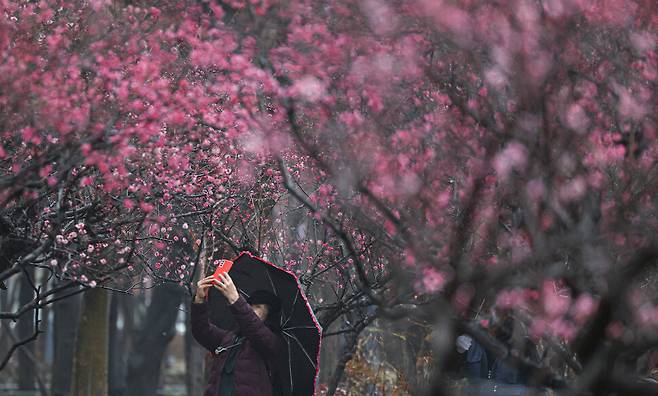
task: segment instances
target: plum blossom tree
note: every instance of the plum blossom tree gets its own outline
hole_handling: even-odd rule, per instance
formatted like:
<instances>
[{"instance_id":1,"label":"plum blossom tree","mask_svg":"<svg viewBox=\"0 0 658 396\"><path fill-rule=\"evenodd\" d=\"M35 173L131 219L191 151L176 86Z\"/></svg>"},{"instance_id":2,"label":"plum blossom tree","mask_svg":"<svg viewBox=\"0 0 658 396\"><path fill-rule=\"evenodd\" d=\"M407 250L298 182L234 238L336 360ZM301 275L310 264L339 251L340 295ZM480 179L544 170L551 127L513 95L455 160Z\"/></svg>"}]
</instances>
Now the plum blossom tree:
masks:
<instances>
[{"instance_id":1,"label":"plum blossom tree","mask_svg":"<svg viewBox=\"0 0 658 396\"><path fill-rule=\"evenodd\" d=\"M321 179L317 194L329 198L331 205L316 205L285 185L349 246L353 241L338 214L358 213L361 230L381 223L377 239L395 247L394 254L378 258L390 274L407 280L419 294L438 297L421 312L429 314L439 330L466 332L485 343L487 336L469 321L484 301L515 314L535 339L555 337L567 348L564 363L588 381L571 384L576 392L588 390L642 394L653 391L651 384L635 382L632 367L620 364L611 376L607 369L621 362L622 351L633 350L636 356L655 348L656 306L654 222L655 218L656 40L658 17L649 4L641 1L518 1L505 3L473 1L368 1L294 4L286 43L271 51L274 74L291 80L288 114L294 144L310 156ZM416 294L390 287L383 293L366 293L369 301L390 317L417 311ZM554 383L561 376L543 373L543 363L527 361L513 349L502 348L500 355L517 365L535 370L535 383ZM449 349L445 340L437 340L437 394L442 393L441 378ZM350 251L363 289L368 290L370 279L360 267L375 258Z\"/></svg>"},{"instance_id":2,"label":"plum blossom tree","mask_svg":"<svg viewBox=\"0 0 658 396\"><path fill-rule=\"evenodd\" d=\"M28 277L25 268L37 267L37 276L29 279L34 295L30 301L0 315L1 320L18 320L40 312L45 306L95 287L126 293L160 283L176 283L189 287L196 274L203 245L220 240L236 252L248 244L266 254L274 255L276 243L289 240L270 238L274 235L270 212L286 193L258 133L287 121L285 114L276 111L272 97L279 94L278 80L252 63L257 47L253 37L229 30L222 21L225 11L218 6L159 2L158 7L122 6L111 2L69 3L45 2L3 3L2 35L3 139L0 153L2 168L2 266L0 279L11 282L20 277ZM338 242L325 235L315 258L308 262L307 285L327 272L322 254L345 266L350 265L342 254L335 253ZM281 262L292 268L304 261L295 258L295 251L311 254L306 241L300 238L295 247L286 248ZM296 162L289 168L293 176L301 175L306 157L293 154L285 158ZM33 335L16 343L2 361L3 368L16 349L40 333L38 315ZM337 303L323 323L330 323L346 312ZM282 144L273 138L268 147ZM278 224L289 223L284 215Z\"/></svg>"},{"instance_id":3,"label":"plum blossom tree","mask_svg":"<svg viewBox=\"0 0 658 396\"><path fill-rule=\"evenodd\" d=\"M94 286L127 291L139 284L145 275L169 282L183 282L193 271L194 259L167 261L166 252L178 240L195 245L185 224L177 223L176 209L183 220L190 208L206 214L252 182L245 167L238 168L242 155L237 147L260 112L258 98L275 89L274 81L248 61L253 46L246 42L238 46L234 35L223 27L219 7L214 14L173 2L150 8L125 7L107 2L2 2L1 40L2 46L2 146L0 150L2 217L2 281L25 274L25 266L37 266L49 274L33 282L35 299L11 312L2 312L1 318L15 320L57 300ZM54 285L48 281L53 274L59 281Z\"/></svg>"},{"instance_id":4,"label":"plum blossom tree","mask_svg":"<svg viewBox=\"0 0 658 396\"><path fill-rule=\"evenodd\" d=\"M244 1L71 2L46 0L20 3L1 1L0 38L0 134L1 282L25 275L25 267L36 266L59 281L34 283L35 300L10 312L0 312L0 319L16 319L68 295L96 286L125 292L143 285L144 279L188 285L197 273L201 245L220 240L235 251L247 245L298 273L310 294L331 278L332 301L313 299L324 326L351 312L358 316L336 332L356 335L376 317L395 318L412 315L434 325L435 394L444 394L453 336L466 332L509 362L533 372L533 385L561 384L573 392L648 394L655 386L638 381L627 362L656 346L656 180L656 77L658 73L658 14L650 0L561 0L493 2L476 0ZM474 319L482 306L493 306L514 316L534 339L548 343L574 374L567 378L546 362L529 361L512 346L500 344ZM181 241L197 253L180 258L170 250ZM328 392L333 393L341 376L339 370Z\"/></svg>"}]
</instances>

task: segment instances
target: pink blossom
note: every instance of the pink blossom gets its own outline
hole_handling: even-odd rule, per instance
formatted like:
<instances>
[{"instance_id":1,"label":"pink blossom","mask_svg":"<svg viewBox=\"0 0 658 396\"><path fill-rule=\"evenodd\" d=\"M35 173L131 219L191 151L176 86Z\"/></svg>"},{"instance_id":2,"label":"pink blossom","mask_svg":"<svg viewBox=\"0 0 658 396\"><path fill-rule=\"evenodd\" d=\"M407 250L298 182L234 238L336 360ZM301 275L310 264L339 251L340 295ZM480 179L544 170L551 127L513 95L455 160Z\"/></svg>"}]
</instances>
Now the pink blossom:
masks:
<instances>
[{"instance_id":1,"label":"pink blossom","mask_svg":"<svg viewBox=\"0 0 658 396\"><path fill-rule=\"evenodd\" d=\"M385 2L377 0L367 0L359 3L369 21L370 25L377 34L382 35L387 34L395 30L397 22L395 15Z\"/></svg>"},{"instance_id":2,"label":"pink blossom","mask_svg":"<svg viewBox=\"0 0 658 396\"><path fill-rule=\"evenodd\" d=\"M154 207L153 205L147 202L140 202L139 207L140 205L141 210L142 210L147 213L150 213L152 210L153 212Z\"/></svg>"},{"instance_id":3,"label":"pink blossom","mask_svg":"<svg viewBox=\"0 0 658 396\"><path fill-rule=\"evenodd\" d=\"M90 4L93 10L98 12L99 11L106 5L108 4L109 0L90 0Z\"/></svg>"},{"instance_id":4,"label":"pink blossom","mask_svg":"<svg viewBox=\"0 0 658 396\"><path fill-rule=\"evenodd\" d=\"M561 199L565 201L572 201L580 199L585 193L587 189L587 184L583 177L578 176L568 182L560 188L559 193Z\"/></svg>"},{"instance_id":5,"label":"pink blossom","mask_svg":"<svg viewBox=\"0 0 658 396\"><path fill-rule=\"evenodd\" d=\"M570 306L571 302L570 296L563 293L559 293L556 282L551 280L547 280L543 282L542 291L542 299L544 311L549 318L554 318L562 315L566 313Z\"/></svg>"},{"instance_id":6,"label":"pink blossom","mask_svg":"<svg viewBox=\"0 0 658 396\"><path fill-rule=\"evenodd\" d=\"M129 210L131 210L135 205L133 201L129 199L124 199L123 202L124 207Z\"/></svg>"},{"instance_id":7,"label":"pink blossom","mask_svg":"<svg viewBox=\"0 0 658 396\"><path fill-rule=\"evenodd\" d=\"M291 89L291 94L298 96L305 100L309 102L315 102L321 99L324 94L325 89L324 86L319 79L311 75L307 75L296 81Z\"/></svg>"},{"instance_id":8,"label":"pink blossom","mask_svg":"<svg viewBox=\"0 0 658 396\"><path fill-rule=\"evenodd\" d=\"M84 176L86 177L82 177L80 181L80 186L83 187L89 186L93 184L94 178L89 176Z\"/></svg>"},{"instance_id":9,"label":"pink blossom","mask_svg":"<svg viewBox=\"0 0 658 396\"><path fill-rule=\"evenodd\" d=\"M546 193L546 188L543 181L537 179L533 179L527 183L526 188L526 192L529 198L533 201L537 201L543 198Z\"/></svg>"},{"instance_id":10,"label":"pink blossom","mask_svg":"<svg viewBox=\"0 0 658 396\"><path fill-rule=\"evenodd\" d=\"M490 85L498 90L501 90L507 85L508 81L507 77L501 69L497 68L491 68L485 72L485 79Z\"/></svg>"},{"instance_id":11,"label":"pink blossom","mask_svg":"<svg viewBox=\"0 0 658 396\"><path fill-rule=\"evenodd\" d=\"M512 309L520 307L524 304L523 291L518 289L514 289L512 290L504 290L499 293L496 299L496 305L502 309Z\"/></svg>"},{"instance_id":12,"label":"pink blossom","mask_svg":"<svg viewBox=\"0 0 658 396\"><path fill-rule=\"evenodd\" d=\"M643 32L637 32L630 34L630 39L632 44L636 51L642 53L650 51L653 51L658 43L658 37L654 34L645 31Z\"/></svg>"},{"instance_id":13,"label":"pink blossom","mask_svg":"<svg viewBox=\"0 0 658 396\"><path fill-rule=\"evenodd\" d=\"M442 289L446 282L444 274L440 272L433 268L425 268L423 271L423 277L422 282L425 290L429 293L433 293L437 292Z\"/></svg>"},{"instance_id":14,"label":"pink blossom","mask_svg":"<svg viewBox=\"0 0 658 396\"><path fill-rule=\"evenodd\" d=\"M468 307L472 299L475 292L474 288L469 284L465 284L467 285L462 285L458 288L454 298L453 304L454 304L457 311L463 314Z\"/></svg>"},{"instance_id":15,"label":"pink blossom","mask_svg":"<svg viewBox=\"0 0 658 396\"><path fill-rule=\"evenodd\" d=\"M644 117L647 112L647 110L645 106L639 102L636 98L632 96L628 89L619 85L615 85L616 90L620 98L618 108L619 112L622 116L627 117L634 120L640 120Z\"/></svg>"},{"instance_id":16,"label":"pink blossom","mask_svg":"<svg viewBox=\"0 0 658 396\"><path fill-rule=\"evenodd\" d=\"M583 292L576 300L572 308L572 313L575 320L580 323L584 322L594 313L598 306L597 301L592 298L589 294Z\"/></svg>"},{"instance_id":17,"label":"pink blossom","mask_svg":"<svg viewBox=\"0 0 658 396\"><path fill-rule=\"evenodd\" d=\"M53 167L52 165L47 165L42 168L41 168L39 172L39 176L43 178L47 177L52 171Z\"/></svg>"},{"instance_id":18,"label":"pink blossom","mask_svg":"<svg viewBox=\"0 0 658 396\"><path fill-rule=\"evenodd\" d=\"M22 138L24 142L31 142L35 136L36 134L36 130L32 127L24 127L22 131Z\"/></svg>"},{"instance_id":19,"label":"pink blossom","mask_svg":"<svg viewBox=\"0 0 658 396\"><path fill-rule=\"evenodd\" d=\"M638 309L638 315L640 323L641 323L647 326L654 326L654 327L658 326L658 307L648 304L643 306Z\"/></svg>"},{"instance_id":20,"label":"pink blossom","mask_svg":"<svg viewBox=\"0 0 658 396\"><path fill-rule=\"evenodd\" d=\"M524 145L518 142L510 142L502 151L497 154L493 162L493 166L502 179L507 179L512 170L519 170L525 166L527 159L527 151Z\"/></svg>"},{"instance_id":21,"label":"pink blossom","mask_svg":"<svg viewBox=\"0 0 658 396\"><path fill-rule=\"evenodd\" d=\"M580 133L584 133L588 127L590 122L588 117L581 106L577 104L573 104L568 107L565 115L566 121L567 126L575 131Z\"/></svg>"}]
</instances>

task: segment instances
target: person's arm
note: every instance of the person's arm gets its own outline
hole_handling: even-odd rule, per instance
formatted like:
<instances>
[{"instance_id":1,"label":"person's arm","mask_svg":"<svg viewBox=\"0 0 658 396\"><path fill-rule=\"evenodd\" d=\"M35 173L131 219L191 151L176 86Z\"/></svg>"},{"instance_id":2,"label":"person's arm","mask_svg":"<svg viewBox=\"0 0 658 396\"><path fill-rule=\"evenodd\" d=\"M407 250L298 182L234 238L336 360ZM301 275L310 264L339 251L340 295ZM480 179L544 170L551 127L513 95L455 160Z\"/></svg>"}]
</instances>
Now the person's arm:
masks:
<instances>
[{"instance_id":1,"label":"person's arm","mask_svg":"<svg viewBox=\"0 0 658 396\"><path fill-rule=\"evenodd\" d=\"M191 305L191 332L196 341L210 351L214 352L215 348L220 345L222 341L229 333L227 330L223 330L209 322L208 307L206 300L208 289L213 283L212 276L199 281L197 291L193 302Z\"/></svg>"},{"instance_id":2,"label":"person's arm","mask_svg":"<svg viewBox=\"0 0 658 396\"><path fill-rule=\"evenodd\" d=\"M280 345L279 339L264 323L256 314L244 298L240 296L229 274L225 273L220 275L216 286L225 297L229 304L229 308L233 314L240 328L242 333L251 343L258 352L265 356L272 356L278 352Z\"/></svg>"},{"instance_id":3,"label":"person's arm","mask_svg":"<svg viewBox=\"0 0 658 396\"><path fill-rule=\"evenodd\" d=\"M235 318L243 334L260 353L265 356L272 356L279 352L281 345L279 337L273 333L257 315L252 308L241 295L229 307Z\"/></svg>"}]
</instances>

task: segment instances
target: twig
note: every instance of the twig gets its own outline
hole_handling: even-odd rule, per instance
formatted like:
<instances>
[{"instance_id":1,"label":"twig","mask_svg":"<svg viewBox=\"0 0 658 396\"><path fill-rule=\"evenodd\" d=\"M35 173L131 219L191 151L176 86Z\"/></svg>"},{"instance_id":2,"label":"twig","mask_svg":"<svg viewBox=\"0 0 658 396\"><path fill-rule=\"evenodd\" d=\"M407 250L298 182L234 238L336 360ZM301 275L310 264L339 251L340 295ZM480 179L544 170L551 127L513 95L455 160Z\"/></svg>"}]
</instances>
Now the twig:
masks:
<instances>
[{"instance_id":1,"label":"twig","mask_svg":"<svg viewBox=\"0 0 658 396\"><path fill-rule=\"evenodd\" d=\"M37 339L38 335L42 332L39 329L39 309L35 309L35 326L33 334L17 342L15 342L7 353L4 358L0 364L0 371L2 371L5 367L15 350L24 345Z\"/></svg>"}]
</instances>

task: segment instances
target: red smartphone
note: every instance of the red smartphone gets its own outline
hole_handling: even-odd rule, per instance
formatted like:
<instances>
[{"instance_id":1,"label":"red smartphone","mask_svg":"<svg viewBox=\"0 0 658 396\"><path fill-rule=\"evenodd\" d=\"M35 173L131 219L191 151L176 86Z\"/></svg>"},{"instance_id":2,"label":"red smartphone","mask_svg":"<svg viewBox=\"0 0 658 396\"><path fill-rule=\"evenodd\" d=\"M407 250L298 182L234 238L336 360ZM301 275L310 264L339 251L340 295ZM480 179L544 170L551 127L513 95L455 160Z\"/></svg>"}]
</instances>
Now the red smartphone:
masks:
<instances>
[{"instance_id":1,"label":"red smartphone","mask_svg":"<svg viewBox=\"0 0 658 396\"><path fill-rule=\"evenodd\" d=\"M233 264L233 261L229 260L215 260L217 265L217 266L213 275L214 278L219 281L220 279L219 275L224 273L228 273L228 272L231 268Z\"/></svg>"}]
</instances>

